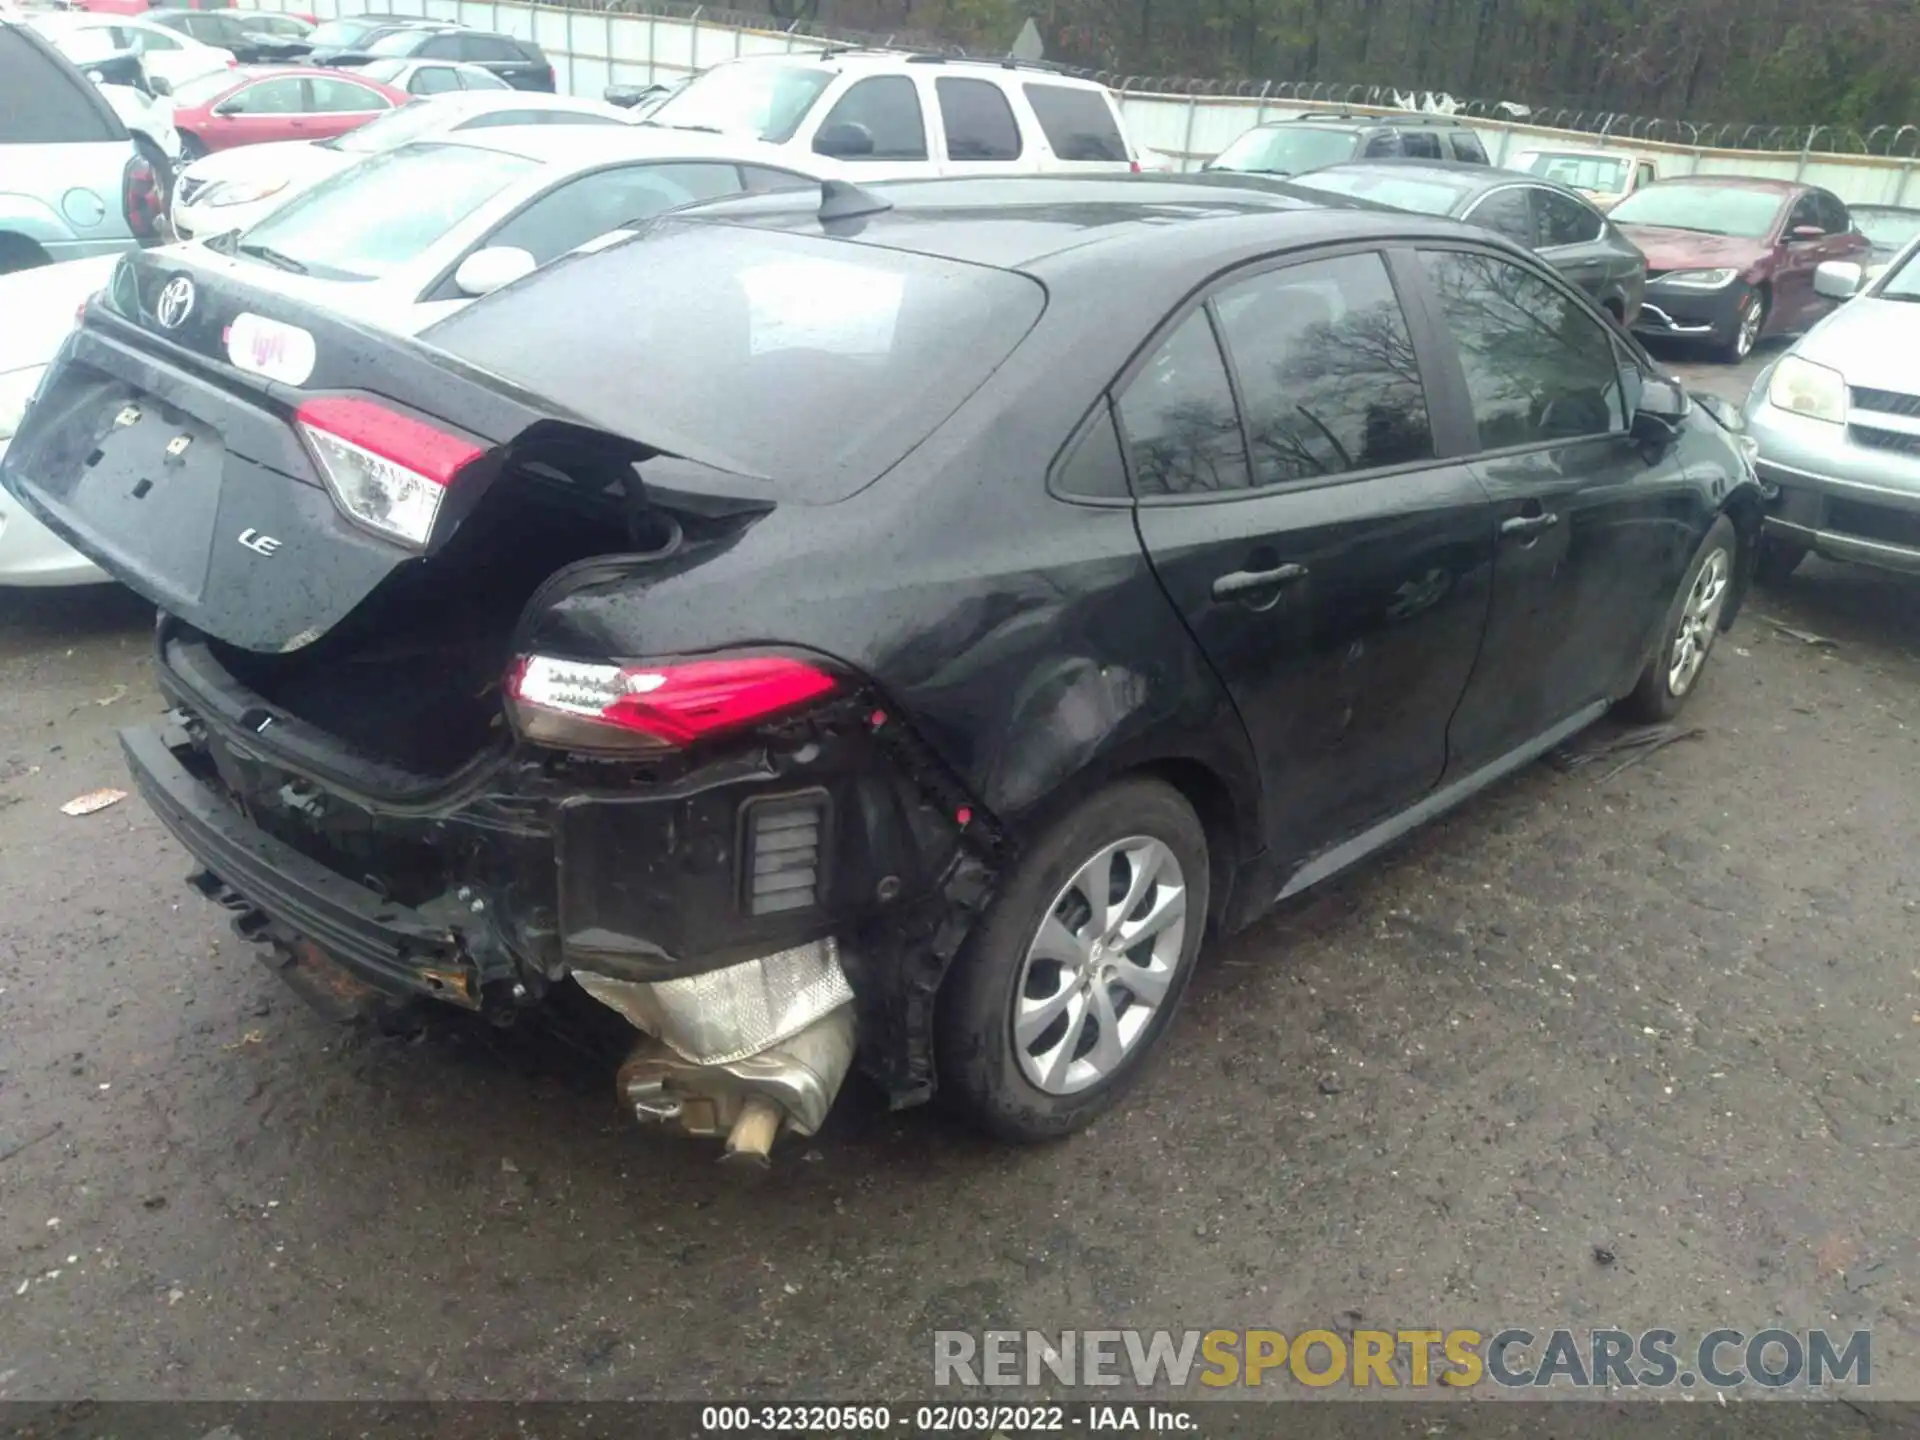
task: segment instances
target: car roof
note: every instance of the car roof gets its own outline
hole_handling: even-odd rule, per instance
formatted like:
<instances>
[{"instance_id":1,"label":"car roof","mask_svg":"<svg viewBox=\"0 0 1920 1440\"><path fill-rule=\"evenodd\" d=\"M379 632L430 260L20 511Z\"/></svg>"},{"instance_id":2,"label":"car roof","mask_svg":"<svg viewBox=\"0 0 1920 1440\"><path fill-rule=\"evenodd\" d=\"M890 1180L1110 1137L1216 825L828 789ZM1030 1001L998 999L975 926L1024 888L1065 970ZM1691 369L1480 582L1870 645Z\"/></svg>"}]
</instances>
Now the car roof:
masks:
<instances>
[{"instance_id":1,"label":"car roof","mask_svg":"<svg viewBox=\"0 0 1920 1440\"><path fill-rule=\"evenodd\" d=\"M1348 112L1310 112L1304 114L1267 121L1253 128L1276 129L1292 126L1323 126L1329 128L1392 128L1416 126L1448 126L1467 129L1467 122L1459 117L1413 112L1395 112L1379 115Z\"/></svg>"},{"instance_id":2,"label":"car roof","mask_svg":"<svg viewBox=\"0 0 1920 1440\"><path fill-rule=\"evenodd\" d=\"M936 53L845 46L813 51L801 51L743 56L719 62L724 65L771 66L815 65L847 72L874 71L896 72L904 66L936 68L952 67L971 73L989 69L1022 76L1026 79L1103 92L1108 88L1097 81L1077 76L1040 62L1026 62L1009 59L945 55Z\"/></svg>"},{"instance_id":3,"label":"car roof","mask_svg":"<svg viewBox=\"0 0 1920 1440\"><path fill-rule=\"evenodd\" d=\"M820 218L820 195L799 189L712 201L679 216L693 223L733 224L806 233L1005 269L1038 271L1090 261L1110 267L1117 256L1144 264L1205 267L1208 257L1255 245L1269 250L1346 239L1484 234L1448 220L1367 204L1348 204L1344 197L1276 184L1242 187L1171 175L960 178L875 183L850 192L891 208L859 216L857 226Z\"/></svg>"},{"instance_id":4,"label":"car roof","mask_svg":"<svg viewBox=\"0 0 1920 1440\"><path fill-rule=\"evenodd\" d=\"M588 168L628 158L642 160L704 160L769 165L791 170L794 164L789 151L753 139L637 125L602 126L512 125L421 138L413 144L457 145L530 159L549 166L571 164L569 168ZM437 98L424 103L439 105Z\"/></svg>"},{"instance_id":5,"label":"car roof","mask_svg":"<svg viewBox=\"0 0 1920 1440\"><path fill-rule=\"evenodd\" d=\"M1728 175L1688 175L1666 177L1643 189L1649 189L1687 185L1767 191L1786 195L1809 189L1821 188L1796 181L1768 177Z\"/></svg>"}]
</instances>

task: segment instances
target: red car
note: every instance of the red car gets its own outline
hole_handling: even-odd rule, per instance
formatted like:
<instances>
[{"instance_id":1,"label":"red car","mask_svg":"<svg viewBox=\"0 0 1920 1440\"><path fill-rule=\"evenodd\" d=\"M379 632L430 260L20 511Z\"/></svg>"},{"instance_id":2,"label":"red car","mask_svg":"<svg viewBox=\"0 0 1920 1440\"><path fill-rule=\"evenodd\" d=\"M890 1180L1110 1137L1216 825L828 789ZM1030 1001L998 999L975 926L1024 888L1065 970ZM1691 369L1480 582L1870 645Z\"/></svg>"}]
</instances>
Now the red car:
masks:
<instances>
[{"instance_id":1,"label":"red car","mask_svg":"<svg viewBox=\"0 0 1920 1440\"><path fill-rule=\"evenodd\" d=\"M1657 182L1630 195L1610 212L1610 218L1647 259L1647 286L1635 331L1645 335L1708 340L1724 360L1742 361L1762 336L1805 331L1837 303L1815 293L1812 277L1819 264L1835 259L1864 263L1872 245L1854 226L1845 204L1829 191L1788 181L1741 177L1694 176Z\"/></svg>"},{"instance_id":2,"label":"red car","mask_svg":"<svg viewBox=\"0 0 1920 1440\"><path fill-rule=\"evenodd\" d=\"M214 151L265 141L316 140L338 136L413 98L405 92L367 78L316 67L239 68L184 84L174 91L174 123L181 135L183 154L189 159Z\"/></svg>"}]
</instances>

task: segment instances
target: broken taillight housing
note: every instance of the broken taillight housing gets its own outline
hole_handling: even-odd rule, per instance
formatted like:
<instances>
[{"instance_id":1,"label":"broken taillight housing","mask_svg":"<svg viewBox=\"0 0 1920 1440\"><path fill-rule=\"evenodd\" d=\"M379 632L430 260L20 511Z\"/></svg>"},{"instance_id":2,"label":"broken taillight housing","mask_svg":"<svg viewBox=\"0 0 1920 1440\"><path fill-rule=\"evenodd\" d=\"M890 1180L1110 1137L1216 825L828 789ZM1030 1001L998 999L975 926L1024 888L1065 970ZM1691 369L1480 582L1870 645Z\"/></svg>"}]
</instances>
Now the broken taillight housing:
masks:
<instances>
[{"instance_id":1,"label":"broken taillight housing","mask_svg":"<svg viewBox=\"0 0 1920 1440\"><path fill-rule=\"evenodd\" d=\"M531 655L520 658L508 676L507 693L520 732L531 742L570 750L623 752L680 748L712 735L749 727L831 695L838 683L833 675L802 660L784 656L746 656L624 666Z\"/></svg>"},{"instance_id":2,"label":"broken taillight housing","mask_svg":"<svg viewBox=\"0 0 1920 1440\"><path fill-rule=\"evenodd\" d=\"M460 469L484 453L478 445L368 400L346 397L320 397L301 404L294 420L339 508L353 520L385 536L417 548L426 546L448 485Z\"/></svg>"}]
</instances>

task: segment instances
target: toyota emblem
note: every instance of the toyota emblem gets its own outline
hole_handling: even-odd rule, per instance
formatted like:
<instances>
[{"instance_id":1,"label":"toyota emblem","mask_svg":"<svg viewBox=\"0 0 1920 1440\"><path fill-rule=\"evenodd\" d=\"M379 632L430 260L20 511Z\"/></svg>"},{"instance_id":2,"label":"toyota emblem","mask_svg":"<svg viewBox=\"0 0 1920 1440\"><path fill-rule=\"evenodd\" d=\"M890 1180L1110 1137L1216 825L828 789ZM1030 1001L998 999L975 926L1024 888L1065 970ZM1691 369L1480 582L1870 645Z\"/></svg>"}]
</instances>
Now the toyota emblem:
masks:
<instances>
[{"instance_id":1,"label":"toyota emblem","mask_svg":"<svg viewBox=\"0 0 1920 1440\"><path fill-rule=\"evenodd\" d=\"M196 296L195 286L186 275L179 275L170 280L161 290L155 308L155 316L161 326L168 329L177 329L187 319L193 308Z\"/></svg>"}]
</instances>

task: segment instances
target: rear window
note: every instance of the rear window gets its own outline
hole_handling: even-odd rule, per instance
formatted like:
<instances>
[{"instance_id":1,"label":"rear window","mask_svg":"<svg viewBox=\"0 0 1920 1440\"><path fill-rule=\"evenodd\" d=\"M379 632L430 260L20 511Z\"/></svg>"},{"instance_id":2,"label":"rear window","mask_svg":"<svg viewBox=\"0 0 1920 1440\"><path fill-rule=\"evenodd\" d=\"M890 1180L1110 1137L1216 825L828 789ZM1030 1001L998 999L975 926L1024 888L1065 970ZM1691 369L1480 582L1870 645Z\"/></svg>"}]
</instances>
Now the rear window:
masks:
<instances>
[{"instance_id":1,"label":"rear window","mask_svg":"<svg viewBox=\"0 0 1920 1440\"><path fill-rule=\"evenodd\" d=\"M309 37L316 48L342 47L352 45L379 27L362 20L348 20L334 19L323 22L314 29Z\"/></svg>"},{"instance_id":2,"label":"rear window","mask_svg":"<svg viewBox=\"0 0 1920 1440\"><path fill-rule=\"evenodd\" d=\"M1131 158L1106 95L1096 90L1028 82L1023 88L1056 157L1064 161L1103 162L1126 162Z\"/></svg>"},{"instance_id":3,"label":"rear window","mask_svg":"<svg viewBox=\"0 0 1920 1440\"><path fill-rule=\"evenodd\" d=\"M1248 173L1266 173L1288 176L1340 163L1353 158L1358 137L1351 131L1296 125L1258 127L1243 134L1225 149L1207 168Z\"/></svg>"},{"instance_id":4,"label":"rear window","mask_svg":"<svg viewBox=\"0 0 1920 1440\"><path fill-rule=\"evenodd\" d=\"M606 429L696 461L763 478L780 494L815 503L844 498L889 469L958 408L1015 350L1045 308L1042 287L1023 275L905 252L771 231L667 220L620 245L559 260L531 280L493 295L423 332L423 340ZM591 341L583 344L577 316L595 315Z\"/></svg>"},{"instance_id":5,"label":"rear window","mask_svg":"<svg viewBox=\"0 0 1920 1440\"><path fill-rule=\"evenodd\" d=\"M125 139L125 133L104 101L94 93L90 84L9 25L0 22L0 144L104 142Z\"/></svg>"}]
</instances>

